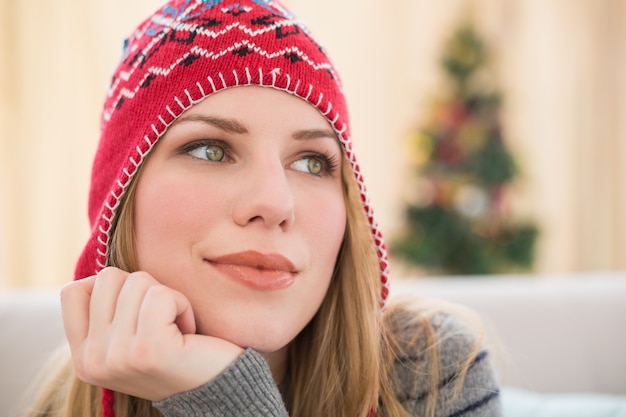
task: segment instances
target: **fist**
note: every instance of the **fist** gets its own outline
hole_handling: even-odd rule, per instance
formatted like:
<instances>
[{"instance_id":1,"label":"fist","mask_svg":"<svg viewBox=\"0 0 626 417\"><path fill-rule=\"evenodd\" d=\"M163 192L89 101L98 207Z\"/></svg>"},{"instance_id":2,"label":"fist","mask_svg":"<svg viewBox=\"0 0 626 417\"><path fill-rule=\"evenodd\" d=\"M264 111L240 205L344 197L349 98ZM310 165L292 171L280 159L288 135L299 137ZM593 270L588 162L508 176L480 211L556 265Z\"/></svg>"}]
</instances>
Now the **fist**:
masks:
<instances>
[{"instance_id":1,"label":"fist","mask_svg":"<svg viewBox=\"0 0 626 417\"><path fill-rule=\"evenodd\" d=\"M71 351L73 363L77 377L87 383L153 401L158 401L175 394L196 388L211 380L232 363L243 352L242 348L222 339L196 334L194 315L188 299L181 293L162 285L146 272L129 273L109 266L97 275L67 284L61 291L61 299L64 327Z\"/></svg>"}]
</instances>

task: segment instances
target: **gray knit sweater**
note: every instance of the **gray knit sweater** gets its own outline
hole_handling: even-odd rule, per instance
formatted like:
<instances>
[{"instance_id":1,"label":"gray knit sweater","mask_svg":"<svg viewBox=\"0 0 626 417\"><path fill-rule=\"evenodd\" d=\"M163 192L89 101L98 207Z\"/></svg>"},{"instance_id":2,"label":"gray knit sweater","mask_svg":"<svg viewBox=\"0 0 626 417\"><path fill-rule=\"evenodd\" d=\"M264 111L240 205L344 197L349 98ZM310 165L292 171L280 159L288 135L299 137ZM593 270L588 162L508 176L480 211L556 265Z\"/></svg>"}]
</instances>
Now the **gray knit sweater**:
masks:
<instances>
[{"instance_id":1,"label":"gray knit sweater","mask_svg":"<svg viewBox=\"0 0 626 417\"><path fill-rule=\"evenodd\" d=\"M263 357L256 351L248 349L227 369L210 382L194 390L175 395L153 405L166 417L251 417L264 416L287 417L288 413L285 407L279 390ZM455 395L458 372L476 341L476 337L450 315L438 314L430 320L438 338L440 377L436 413L436 417L456 417L501 416L499 389L489 362L488 352L483 349L474 358L465 377L461 391ZM394 326L397 342L403 352L396 360L393 378L396 395L411 416L420 417L425 414L429 368L426 339L422 337L412 338L421 330L420 325L405 319L400 315Z\"/></svg>"}]
</instances>

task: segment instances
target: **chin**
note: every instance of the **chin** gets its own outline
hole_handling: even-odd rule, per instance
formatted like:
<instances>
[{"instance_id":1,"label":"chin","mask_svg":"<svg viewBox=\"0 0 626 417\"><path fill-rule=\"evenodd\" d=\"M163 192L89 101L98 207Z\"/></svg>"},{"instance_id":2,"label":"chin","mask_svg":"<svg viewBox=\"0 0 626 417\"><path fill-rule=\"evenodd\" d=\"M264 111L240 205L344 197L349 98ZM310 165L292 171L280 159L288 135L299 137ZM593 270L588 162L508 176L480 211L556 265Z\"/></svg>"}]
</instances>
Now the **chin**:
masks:
<instances>
[{"instance_id":1,"label":"chin","mask_svg":"<svg viewBox=\"0 0 626 417\"><path fill-rule=\"evenodd\" d=\"M275 340L260 341L258 340L252 341L245 347L253 349L258 352L264 354L269 354L281 351L285 349L291 342L293 339L292 337L290 340L278 342Z\"/></svg>"},{"instance_id":2,"label":"chin","mask_svg":"<svg viewBox=\"0 0 626 417\"><path fill-rule=\"evenodd\" d=\"M226 323L222 326L204 326L198 325L198 333L220 338L228 341L243 348L251 348L261 353L270 353L278 351L286 347L298 334L301 328L283 323L277 323L273 325L269 325L266 323L258 323L258 321L249 321L245 324L239 323Z\"/></svg>"}]
</instances>

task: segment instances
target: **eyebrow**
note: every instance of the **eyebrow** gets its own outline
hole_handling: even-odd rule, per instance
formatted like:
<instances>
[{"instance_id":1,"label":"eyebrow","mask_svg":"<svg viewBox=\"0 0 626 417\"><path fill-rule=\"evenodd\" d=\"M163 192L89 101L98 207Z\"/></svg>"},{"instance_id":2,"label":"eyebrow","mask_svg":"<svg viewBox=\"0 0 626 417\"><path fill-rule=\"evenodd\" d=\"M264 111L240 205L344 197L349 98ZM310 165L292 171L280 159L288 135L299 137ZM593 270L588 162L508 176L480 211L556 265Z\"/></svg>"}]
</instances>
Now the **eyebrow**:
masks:
<instances>
[{"instance_id":1,"label":"eyebrow","mask_svg":"<svg viewBox=\"0 0 626 417\"><path fill-rule=\"evenodd\" d=\"M299 130L293 133L293 139L304 140L309 139L328 138L336 140L338 139L336 134L332 130L328 129L302 129L304 130Z\"/></svg>"},{"instance_id":2,"label":"eyebrow","mask_svg":"<svg viewBox=\"0 0 626 417\"><path fill-rule=\"evenodd\" d=\"M183 116L174 122L172 125L185 122L199 122L211 125L224 131L229 133L244 134L249 133L245 125L235 119L231 119L212 116L196 115L192 114L192 115Z\"/></svg>"},{"instance_id":3,"label":"eyebrow","mask_svg":"<svg viewBox=\"0 0 626 417\"><path fill-rule=\"evenodd\" d=\"M198 122L210 125L229 133L244 134L248 134L249 131L245 125L236 119L213 116L197 115L193 114L184 116L174 121L172 125L187 122ZM338 139L334 131L330 129L324 129L314 128L312 129L304 129L295 131L292 135L293 139L301 140L325 138Z\"/></svg>"}]
</instances>

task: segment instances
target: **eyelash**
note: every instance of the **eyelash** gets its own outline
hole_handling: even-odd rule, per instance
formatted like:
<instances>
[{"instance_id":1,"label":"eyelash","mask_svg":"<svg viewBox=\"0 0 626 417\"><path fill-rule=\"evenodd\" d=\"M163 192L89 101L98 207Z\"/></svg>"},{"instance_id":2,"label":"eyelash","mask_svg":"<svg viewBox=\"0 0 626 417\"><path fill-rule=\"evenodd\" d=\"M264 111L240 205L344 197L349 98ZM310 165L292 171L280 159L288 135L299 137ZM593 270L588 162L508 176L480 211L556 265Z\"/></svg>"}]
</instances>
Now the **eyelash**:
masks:
<instances>
[{"instance_id":1,"label":"eyelash","mask_svg":"<svg viewBox=\"0 0 626 417\"><path fill-rule=\"evenodd\" d=\"M297 160L312 158L316 158L322 161L324 166L322 172L318 174L311 173L311 175L321 176L330 175L334 174L339 166L339 158L334 154L323 153L312 153L304 155Z\"/></svg>"},{"instance_id":2,"label":"eyelash","mask_svg":"<svg viewBox=\"0 0 626 417\"><path fill-rule=\"evenodd\" d=\"M297 161L305 159L316 158L322 161L323 165L322 172L318 173L319 174L310 173L310 175L319 176L319 177L334 174L337 170L339 166L339 159L337 155L324 152L317 153L308 153L298 157ZM202 147L217 146L221 147L224 151L224 158L229 158L230 150L231 148L224 142L220 140L214 140L204 139L191 142L184 145L179 149L178 153L182 155L189 155L195 150ZM208 160L206 161L219 163L224 161L214 161Z\"/></svg>"},{"instance_id":3,"label":"eyelash","mask_svg":"<svg viewBox=\"0 0 626 417\"><path fill-rule=\"evenodd\" d=\"M224 151L224 157L226 158L230 153L230 147L224 142L219 140L215 140L203 139L204 140L199 140L188 143L184 145L179 149L178 153L182 155L186 154L189 155L193 151L197 149L202 147L217 146L221 147Z\"/></svg>"}]
</instances>

